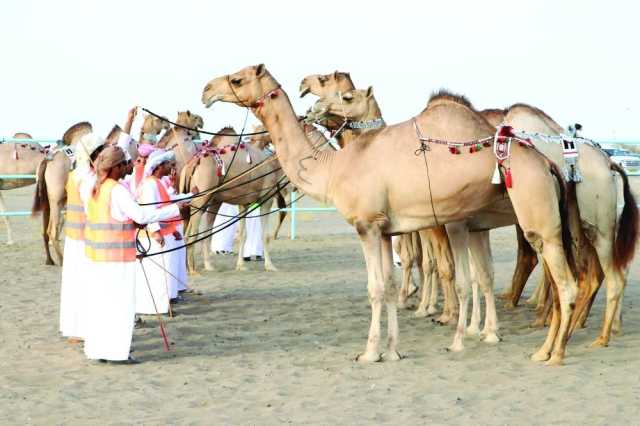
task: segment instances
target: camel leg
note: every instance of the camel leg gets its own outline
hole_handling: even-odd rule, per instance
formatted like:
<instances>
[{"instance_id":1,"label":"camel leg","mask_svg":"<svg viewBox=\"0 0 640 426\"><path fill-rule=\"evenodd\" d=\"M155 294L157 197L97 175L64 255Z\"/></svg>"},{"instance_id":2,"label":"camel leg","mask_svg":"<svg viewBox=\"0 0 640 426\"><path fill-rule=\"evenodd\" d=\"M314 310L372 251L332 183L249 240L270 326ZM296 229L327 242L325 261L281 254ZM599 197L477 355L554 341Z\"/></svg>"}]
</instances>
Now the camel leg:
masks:
<instances>
[{"instance_id":1,"label":"camel leg","mask_svg":"<svg viewBox=\"0 0 640 426\"><path fill-rule=\"evenodd\" d=\"M50 231L50 240L52 244L58 260L61 267L63 264L63 254L61 246L61 239L62 231L64 224L64 217L62 213L62 206L59 204L55 204L52 210L51 218L49 223Z\"/></svg>"},{"instance_id":2,"label":"camel leg","mask_svg":"<svg viewBox=\"0 0 640 426\"><path fill-rule=\"evenodd\" d=\"M471 280L472 294L472 303L471 316L470 320L469 325L466 330L467 335L474 336L480 334L481 309L480 304L477 277L474 263L472 262L469 266L470 276Z\"/></svg>"},{"instance_id":3,"label":"camel leg","mask_svg":"<svg viewBox=\"0 0 640 426\"><path fill-rule=\"evenodd\" d=\"M457 297L454 284L455 272L454 262L449 241L444 226L431 230L431 243L433 248L438 276L438 280L442 286L444 300L442 314L436 321L442 324L455 324L457 321L458 310Z\"/></svg>"},{"instance_id":4,"label":"camel leg","mask_svg":"<svg viewBox=\"0 0 640 426\"><path fill-rule=\"evenodd\" d=\"M212 232L216 232L216 230L211 231L206 231L208 235L202 242L201 240L202 247L204 266L205 271L215 271L215 266L211 263L209 249L211 245ZM202 218L204 219L205 223L205 230L212 230L214 225L216 216L220 207L221 203L217 202L212 202L203 214ZM227 218L227 220L234 220L231 218Z\"/></svg>"},{"instance_id":5,"label":"camel leg","mask_svg":"<svg viewBox=\"0 0 640 426\"><path fill-rule=\"evenodd\" d=\"M398 289L393 276L393 261L391 236L385 235L381 235L381 256L384 287L384 297L387 310L387 348L382 357L384 361L397 361L402 358L397 349L399 330L397 314L397 309Z\"/></svg>"},{"instance_id":6,"label":"camel leg","mask_svg":"<svg viewBox=\"0 0 640 426\"><path fill-rule=\"evenodd\" d=\"M546 271L540 277L537 284L533 294L526 302L526 304L535 305L535 310L539 312L540 311L544 310L547 295L548 295L550 285Z\"/></svg>"},{"instance_id":7,"label":"camel leg","mask_svg":"<svg viewBox=\"0 0 640 426\"><path fill-rule=\"evenodd\" d=\"M185 237L187 244L187 267L189 276L197 274L197 270L195 252L196 254L195 247L193 243L198 237L200 235L195 235L199 232L201 218L203 213L202 210L194 206L191 210L190 217L185 230Z\"/></svg>"},{"instance_id":8,"label":"camel leg","mask_svg":"<svg viewBox=\"0 0 640 426\"><path fill-rule=\"evenodd\" d=\"M42 234L45 251L46 258L45 263L47 265L56 265L51 255L49 243L50 216L50 207L47 201L43 207L42 214L43 221L42 228Z\"/></svg>"},{"instance_id":9,"label":"camel leg","mask_svg":"<svg viewBox=\"0 0 640 426\"><path fill-rule=\"evenodd\" d=\"M458 352L464 349L463 343L467 320L468 298L470 278L469 263L469 233L465 222L448 223L446 227L453 254L456 271L455 279L456 289L459 305L459 314L458 321L452 345L449 348L450 351Z\"/></svg>"},{"instance_id":10,"label":"camel leg","mask_svg":"<svg viewBox=\"0 0 640 426\"><path fill-rule=\"evenodd\" d=\"M618 335L622 334L622 317L621 312L622 304L624 296L624 291L620 296L620 298L617 309L614 315L613 321L612 322L612 326L611 330L614 335ZM625 284L626 286L626 281Z\"/></svg>"},{"instance_id":11,"label":"camel leg","mask_svg":"<svg viewBox=\"0 0 640 426\"><path fill-rule=\"evenodd\" d=\"M14 242L12 238L12 234L10 222L8 217L4 215L2 217L6 227L7 233L7 245L12 245ZM0 213L5 213L6 209L1 190L0 193Z\"/></svg>"},{"instance_id":12,"label":"camel leg","mask_svg":"<svg viewBox=\"0 0 640 426\"><path fill-rule=\"evenodd\" d=\"M436 272L434 262L434 255L432 246L427 235L429 230L424 231L420 231L420 237L422 249L422 259L421 268L423 277L422 282L421 300L417 310L414 314L417 317L426 317L433 314L428 311L432 308L434 309L437 302L437 289L436 287L435 300L434 297L433 287L437 286L435 279Z\"/></svg>"},{"instance_id":13,"label":"camel leg","mask_svg":"<svg viewBox=\"0 0 640 426\"><path fill-rule=\"evenodd\" d=\"M240 218L241 217L238 223L238 236L239 240L238 255L236 266L236 271L245 271L248 269L244 260L244 248L246 236L246 222L244 217L243 217L248 207L249 206L243 205L239 205L239 210L238 214Z\"/></svg>"},{"instance_id":14,"label":"camel leg","mask_svg":"<svg viewBox=\"0 0 640 426\"><path fill-rule=\"evenodd\" d=\"M411 288L416 287L413 283L412 271L415 259L414 256L414 251L411 246L411 234L404 234L399 236L398 244L402 270L402 280L398 300L398 307L403 309L407 307L407 300L411 292Z\"/></svg>"},{"instance_id":15,"label":"camel leg","mask_svg":"<svg viewBox=\"0 0 640 426\"><path fill-rule=\"evenodd\" d=\"M624 271L619 270L614 267L612 253L611 240L602 242L600 238L595 246L597 250L604 275L607 295L605 313L602 330L600 335L591 345L591 347L603 347L608 346L613 323L620 309L622 295L624 290L625 280Z\"/></svg>"},{"instance_id":16,"label":"camel leg","mask_svg":"<svg viewBox=\"0 0 640 426\"><path fill-rule=\"evenodd\" d=\"M516 266L513 277L511 290L509 293L511 297L504 297L508 299L505 305L506 308L513 308L517 306L527 281L538 262L537 254L526 240L520 227L521 226L516 225L516 229L518 248Z\"/></svg>"},{"instance_id":17,"label":"camel leg","mask_svg":"<svg viewBox=\"0 0 640 426\"><path fill-rule=\"evenodd\" d=\"M592 303L601 285L603 275L600 269L599 261L595 252L583 253L587 258L587 265L585 273L581 275L580 279L583 284L579 286L579 290L576 299L575 306L570 325L570 334L573 334L576 328L586 321Z\"/></svg>"},{"instance_id":18,"label":"camel leg","mask_svg":"<svg viewBox=\"0 0 640 426\"><path fill-rule=\"evenodd\" d=\"M266 271L277 271L277 268L273 264L270 256L269 245L269 240L268 236L269 232L270 213L273 202L273 197L265 202L260 206L261 234L262 241L263 245L263 249L264 267Z\"/></svg>"},{"instance_id":19,"label":"camel leg","mask_svg":"<svg viewBox=\"0 0 640 426\"><path fill-rule=\"evenodd\" d=\"M489 343L496 343L501 340L497 334L498 328L498 324L496 308L493 288L494 282L494 274L489 235L488 230L483 232L471 233L469 242L470 253L475 274L475 279L483 293L485 301L485 315L484 328L480 334L484 342Z\"/></svg>"},{"instance_id":20,"label":"camel leg","mask_svg":"<svg viewBox=\"0 0 640 426\"><path fill-rule=\"evenodd\" d=\"M356 226L361 242L367 268L367 272L368 278L367 285L369 300L371 307L371 322L365 352L355 359L360 362L376 362L381 360L381 355L379 351L380 331L380 325L382 305L382 300L384 296L384 289L382 265L382 250L381 233L378 227L369 223L357 222Z\"/></svg>"}]
</instances>

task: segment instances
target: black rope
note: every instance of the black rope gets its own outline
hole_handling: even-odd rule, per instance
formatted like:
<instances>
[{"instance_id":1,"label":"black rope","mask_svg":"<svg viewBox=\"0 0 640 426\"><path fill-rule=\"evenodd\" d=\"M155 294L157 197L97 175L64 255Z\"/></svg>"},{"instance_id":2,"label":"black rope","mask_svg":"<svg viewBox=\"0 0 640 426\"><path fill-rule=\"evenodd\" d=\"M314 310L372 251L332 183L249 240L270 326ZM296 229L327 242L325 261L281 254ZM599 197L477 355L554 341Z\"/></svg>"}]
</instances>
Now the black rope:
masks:
<instances>
[{"instance_id":1,"label":"black rope","mask_svg":"<svg viewBox=\"0 0 640 426\"><path fill-rule=\"evenodd\" d=\"M431 150L427 144L423 139L420 134L417 124L414 119L415 130L418 135L418 139L420 143L420 147L413 153L417 156L421 156L419 155L422 154L424 161L426 169L428 187L429 191L429 195L432 212L435 220L436 226L439 226L438 218L435 212L430 177L429 168L427 159L426 152Z\"/></svg>"},{"instance_id":2,"label":"black rope","mask_svg":"<svg viewBox=\"0 0 640 426\"><path fill-rule=\"evenodd\" d=\"M151 115L155 117L176 127L213 136L231 136L226 133L213 132L202 130L195 128L191 128L172 121L149 110L143 107L142 110ZM266 131L247 133L242 133L236 136L242 137L245 136L250 136L266 134L269 132L265 130ZM231 135L232 136L236 135Z\"/></svg>"}]
</instances>

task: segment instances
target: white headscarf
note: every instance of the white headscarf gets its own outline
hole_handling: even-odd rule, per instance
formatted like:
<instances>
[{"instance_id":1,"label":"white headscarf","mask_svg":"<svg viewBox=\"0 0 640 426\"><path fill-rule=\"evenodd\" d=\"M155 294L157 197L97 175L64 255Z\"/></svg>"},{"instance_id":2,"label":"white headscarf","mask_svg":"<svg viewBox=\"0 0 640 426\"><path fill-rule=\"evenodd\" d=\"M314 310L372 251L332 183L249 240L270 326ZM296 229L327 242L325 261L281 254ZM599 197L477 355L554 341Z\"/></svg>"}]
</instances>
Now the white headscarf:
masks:
<instances>
[{"instance_id":1,"label":"white headscarf","mask_svg":"<svg viewBox=\"0 0 640 426\"><path fill-rule=\"evenodd\" d=\"M175 155L173 151L165 151L160 149L155 151L149 156L145 165L144 174L145 178L146 177L150 176L157 167L162 163L175 160Z\"/></svg>"},{"instance_id":2,"label":"white headscarf","mask_svg":"<svg viewBox=\"0 0 640 426\"><path fill-rule=\"evenodd\" d=\"M90 164L90 156L99 148L104 145L105 142L104 139L95 133L88 133L81 137L75 150L76 154L76 167L84 169L88 169Z\"/></svg>"}]
</instances>

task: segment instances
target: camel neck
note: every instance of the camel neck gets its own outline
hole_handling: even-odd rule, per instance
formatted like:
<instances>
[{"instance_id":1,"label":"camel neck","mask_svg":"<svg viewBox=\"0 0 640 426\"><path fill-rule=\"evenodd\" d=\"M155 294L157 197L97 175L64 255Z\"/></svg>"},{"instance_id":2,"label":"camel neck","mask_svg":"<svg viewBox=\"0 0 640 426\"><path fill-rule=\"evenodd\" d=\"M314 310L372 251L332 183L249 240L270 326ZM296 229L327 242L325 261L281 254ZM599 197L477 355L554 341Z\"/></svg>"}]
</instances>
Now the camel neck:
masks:
<instances>
[{"instance_id":1,"label":"camel neck","mask_svg":"<svg viewBox=\"0 0 640 426\"><path fill-rule=\"evenodd\" d=\"M275 147L279 161L285 173L293 185L312 197L323 202L329 202L328 189L331 166L335 152L326 150L320 151L312 145L299 122L288 98L285 92L280 89L280 94L274 98L266 100L262 106L253 111L262 122L271 136L272 142Z\"/></svg>"},{"instance_id":2,"label":"camel neck","mask_svg":"<svg viewBox=\"0 0 640 426\"><path fill-rule=\"evenodd\" d=\"M370 104L366 114L364 114L357 122L351 122L349 128L345 129L342 134L342 138L343 146L345 146L359 137L366 132L387 126L382 117L381 111L376 101L374 99Z\"/></svg>"}]
</instances>

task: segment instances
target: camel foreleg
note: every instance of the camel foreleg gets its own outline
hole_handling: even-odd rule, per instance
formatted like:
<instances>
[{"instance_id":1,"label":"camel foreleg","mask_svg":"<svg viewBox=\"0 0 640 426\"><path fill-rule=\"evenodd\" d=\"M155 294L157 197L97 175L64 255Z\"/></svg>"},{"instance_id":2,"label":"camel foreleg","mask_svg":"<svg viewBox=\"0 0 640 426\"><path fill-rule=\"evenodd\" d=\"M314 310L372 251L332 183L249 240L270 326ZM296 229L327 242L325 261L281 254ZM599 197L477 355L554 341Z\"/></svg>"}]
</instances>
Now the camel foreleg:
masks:
<instances>
[{"instance_id":1,"label":"camel foreleg","mask_svg":"<svg viewBox=\"0 0 640 426\"><path fill-rule=\"evenodd\" d=\"M12 245L14 242L12 236L12 232L10 222L8 216L7 216L3 214L2 217L6 227L7 233L7 245ZM0 213L6 213L6 208L2 194L1 190L0 192Z\"/></svg>"}]
</instances>

